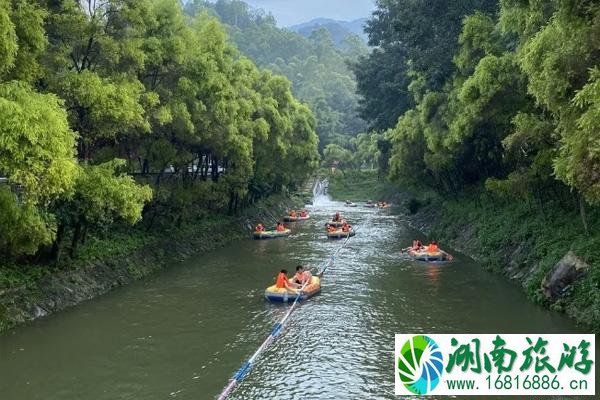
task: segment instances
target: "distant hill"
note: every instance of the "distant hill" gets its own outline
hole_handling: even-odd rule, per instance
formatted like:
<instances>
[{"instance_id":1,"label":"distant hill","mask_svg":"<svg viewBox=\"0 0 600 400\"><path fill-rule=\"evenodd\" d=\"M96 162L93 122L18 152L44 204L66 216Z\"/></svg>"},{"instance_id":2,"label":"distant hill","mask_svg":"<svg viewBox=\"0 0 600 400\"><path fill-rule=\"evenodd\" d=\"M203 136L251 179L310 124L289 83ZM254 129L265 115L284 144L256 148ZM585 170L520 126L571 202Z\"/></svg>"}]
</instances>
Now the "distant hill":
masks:
<instances>
[{"instance_id":1,"label":"distant hill","mask_svg":"<svg viewBox=\"0 0 600 400\"><path fill-rule=\"evenodd\" d=\"M346 38L351 35L357 35L363 39L366 44L368 40L368 37L363 30L364 26L367 21L367 18L363 18L351 21L342 21L324 18L320 18L307 22L289 27L289 29L303 36L308 37L316 30L322 28L326 28L330 33L337 47L341 47Z\"/></svg>"}]
</instances>

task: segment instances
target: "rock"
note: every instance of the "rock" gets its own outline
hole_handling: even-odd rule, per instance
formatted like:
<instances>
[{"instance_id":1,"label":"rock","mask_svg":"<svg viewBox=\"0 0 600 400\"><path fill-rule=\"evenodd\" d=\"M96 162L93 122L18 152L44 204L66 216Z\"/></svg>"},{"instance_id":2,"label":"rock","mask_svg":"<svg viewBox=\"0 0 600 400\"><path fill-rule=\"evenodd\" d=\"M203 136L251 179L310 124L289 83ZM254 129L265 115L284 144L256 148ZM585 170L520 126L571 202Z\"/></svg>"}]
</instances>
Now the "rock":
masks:
<instances>
[{"instance_id":1,"label":"rock","mask_svg":"<svg viewBox=\"0 0 600 400\"><path fill-rule=\"evenodd\" d=\"M541 285L543 293L548 300L554 302L565 296L566 290L571 284L585 276L588 270L591 266L583 261L570 251L556 265L544 278Z\"/></svg>"},{"instance_id":2,"label":"rock","mask_svg":"<svg viewBox=\"0 0 600 400\"><path fill-rule=\"evenodd\" d=\"M34 308L34 317L37 318L43 317L49 314L48 313L48 312L42 308L37 305Z\"/></svg>"}]
</instances>

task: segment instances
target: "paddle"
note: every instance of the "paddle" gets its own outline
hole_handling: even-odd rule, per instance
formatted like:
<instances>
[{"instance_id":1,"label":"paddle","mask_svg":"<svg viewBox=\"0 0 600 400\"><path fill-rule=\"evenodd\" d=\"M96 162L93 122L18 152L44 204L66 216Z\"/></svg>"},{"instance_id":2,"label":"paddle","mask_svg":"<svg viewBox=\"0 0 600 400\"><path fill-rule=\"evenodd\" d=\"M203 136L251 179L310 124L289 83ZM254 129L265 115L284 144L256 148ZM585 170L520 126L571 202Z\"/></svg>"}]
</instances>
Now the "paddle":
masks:
<instances>
[{"instance_id":1,"label":"paddle","mask_svg":"<svg viewBox=\"0 0 600 400\"><path fill-rule=\"evenodd\" d=\"M269 211L264 208L263 207L263 211L270 217L278 224L280 221L280 220L274 217Z\"/></svg>"}]
</instances>

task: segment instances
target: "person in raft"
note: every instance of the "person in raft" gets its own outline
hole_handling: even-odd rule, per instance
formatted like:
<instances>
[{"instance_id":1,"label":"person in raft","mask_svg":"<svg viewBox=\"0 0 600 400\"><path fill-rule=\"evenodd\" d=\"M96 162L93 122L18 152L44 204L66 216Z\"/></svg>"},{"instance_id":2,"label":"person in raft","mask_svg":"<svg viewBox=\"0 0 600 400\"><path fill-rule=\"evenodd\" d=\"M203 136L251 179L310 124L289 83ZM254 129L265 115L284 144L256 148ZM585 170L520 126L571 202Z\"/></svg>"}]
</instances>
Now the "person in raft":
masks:
<instances>
[{"instance_id":1,"label":"person in raft","mask_svg":"<svg viewBox=\"0 0 600 400\"><path fill-rule=\"evenodd\" d=\"M434 240L429 244L427 248L427 252L431 253L435 253L439 252L439 247L436 241Z\"/></svg>"},{"instance_id":2,"label":"person in raft","mask_svg":"<svg viewBox=\"0 0 600 400\"><path fill-rule=\"evenodd\" d=\"M301 209L300 216L300 217L305 218L309 215L308 214L306 210L304 208L302 211Z\"/></svg>"},{"instance_id":3,"label":"person in raft","mask_svg":"<svg viewBox=\"0 0 600 400\"><path fill-rule=\"evenodd\" d=\"M336 212L336 213L333 218L332 221L337 222L341 221L341 216L339 212Z\"/></svg>"},{"instance_id":4,"label":"person in raft","mask_svg":"<svg viewBox=\"0 0 600 400\"><path fill-rule=\"evenodd\" d=\"M346 222L345 221L342 227L342 231L346 233L350 232L351 228L351 226Z\"/></svg>"},{"instance_id":5,"label":"person in raft","mask_svg":"<svg viewBox=\"0 0 600 400\"><path fill-rule=\"evenodd\" d=\"M417 239L415 240L413 240L412 245L411 247L408 247L401 250L400 252L403 253L411 251L420 251L424 249L424 247L421 241Z\"/></svg>"},{"instance_id":6,"label":"person in raft","mask_svg":"<svg viewBox=\"0 0 600 400\"><path fill-rule=\"evenodd\" d=\"M263 224L260 223L256 226L255 231L258 232L265 232L265 228Z\"/></svg>"},{"instance_id":7,"label":"person in raft","mask_svg":"<svg viewBox=\"0 0 600 400\"><path fill-rule=\"evenodd\" d=\"M276 230L279 232L283 232L285 231L285 227L283 223L282 222L278 222L276 226Z\"/></svg>"},{"instance_id":8,"label":"person in raft","mask_svg":"<svg viewBox=\"0 0 600 400\"><path fill-rule=\"evenodd\" d=\"M276 288L281 289L295 289L293 285L289 282L288 277L288 272L286 269L282 269L278 275L276 279Z\"/></svg>"},{"instance_id":9,"label":"person in raft","mask_svg":"<svg viewBox=\"0 0 600 400\"><path fill-rule=\"evenodd\" d=\"M294 283L298 285L298 287L300 287L304 286L308 281L309 284L312 278L312 273L309 271L305 269L305 267L298 265L296 268L296 273L294 277Z\"/></svg>"},{"instance_id":10,"label":"person in raft","mask_svg":"<svg viewBox=\"0 0 600 400\"><path fill-rule=\"evenodd\" d=\"M334 226L328 225L327 227L327 231L330 233L332 233L336 231L336 228Z\"/></svg>"},{"instance_id":11,"label":"person in raft","mask_svg":"<svg viewBox=\"0 0 600 400\"><path fill-rule=\"evenodd\" d=\"M296 218L297 216L297 214L295 210L291 210L289 213L289 216L292 218Z\"/></svg>"}]
</instances>

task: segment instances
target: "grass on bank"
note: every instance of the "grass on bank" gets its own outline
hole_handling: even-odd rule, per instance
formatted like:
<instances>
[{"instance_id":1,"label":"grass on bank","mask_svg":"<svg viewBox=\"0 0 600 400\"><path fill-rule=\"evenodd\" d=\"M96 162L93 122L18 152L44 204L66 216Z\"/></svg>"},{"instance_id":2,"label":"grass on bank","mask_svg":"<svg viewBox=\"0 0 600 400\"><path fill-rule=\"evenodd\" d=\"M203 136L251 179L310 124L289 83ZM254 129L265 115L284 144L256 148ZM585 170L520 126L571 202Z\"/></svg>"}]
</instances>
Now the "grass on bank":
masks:
<instances>
[{"instance_id":1,"label":"grass on bank","mask_svg":"<svg viewBox=\"0 0 600 400\"><path fill-rule=\"evenodd\" d=\"M185 221L175 228L167 229L161 225L148 229L147 225L141 224L134 227L116 227L108 232L94 232L90 234L85 243L80 246L74 256L67 255L68 251L64 248L63 255L59 263L48 262L44 263L14 263L0 265L0 291L24 286L30 288L34 287L40 279L59 271L78 269L97 262L128 256L147 247L154 246L166 246L169 241L180 240L189 235L193 235L200 231L212 230L219 225L221 221L230 217L213 213L207 213L193 220ZM65 244L69 244L71 237L66 237Z\"/></svg>"},{"instance_id":2,"label":"grass on bank","mask_svg":"<svg viewBox=\"0 0 600 400\"><path fill-rule=\"evenodd\" d=\"M380 177L377 170L337 170L334 174L329 169L325 174L329 180L329 194L333 199L342 201L347 200L358 202L385 200L389 200L389 197L397 190L384 176Z\"/></svg>"}]
</instances>

